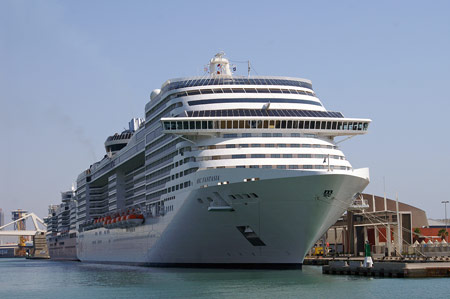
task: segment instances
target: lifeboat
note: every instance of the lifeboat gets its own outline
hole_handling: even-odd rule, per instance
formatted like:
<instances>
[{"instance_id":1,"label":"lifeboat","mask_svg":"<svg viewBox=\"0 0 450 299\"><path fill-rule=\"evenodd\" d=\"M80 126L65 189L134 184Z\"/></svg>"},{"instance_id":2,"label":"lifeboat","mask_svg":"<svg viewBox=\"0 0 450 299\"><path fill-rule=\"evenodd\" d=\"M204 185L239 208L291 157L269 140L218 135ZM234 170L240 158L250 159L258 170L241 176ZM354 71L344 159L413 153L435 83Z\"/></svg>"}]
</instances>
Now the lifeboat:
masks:
<instances>
[{"instance_id":1,"label":"lifeboat","mask_svg":"<svg viewBox=\"0 0 450 299\"><path fill-rule=\"evenodd\" d=\"M126 222L126 218L127 216L125 215L123 215L119 217L118 223L118 227L123 228L125 228L127 226Z\"/></svg>"},{"instance_id":2,"label":"lifeboat","mask_svg":"<svg viewBox=\"0 0 450 299\"><path fill-rule=\"evenodd\" d=\"M116 218L112 218L110 222L110 228L115 228L116 226Z\"/></svg>"},{"instance_id":3,"label":"lifeboat","mask_svg":"<svg viewBox=\"0 0 450 299\"><path fill-rule=\"evenodd\" d=\"M128 226L136 226L142 224L144 220L144 216L141 214L135 215L137 214L131 214L127 216L127 218L126 222Z\"/></svg>"},{"instance_id":4,"label":"lifeboat","mask_svg":"<svg viewBox=\"0 0 450 299\"><path fill-rule=\"evenodd\" d=\"M113 219L113 223L112 227L115 228L119 227L120 225L119 220L120 222L120 217L116 217Z\"/></svg>"},{"instance_id":5,"label":"lifeboat","mask_svg":"<svg viewBox=\"0 0 450 299\"><path fill-rule=\"evenodd\" d=\"M112 227L112 221L113 220L110 219L106 220L105 225L106 228L111 229Z\"/></svg>"},{"instance_id":6,"label":"lifeboat","mask_svg":"<svg viewBox=\"0 0 450 299\"><path fill-rule=\"evenodd\" d=\"M109 228L108 226L109 224L109 220L110 222L111 218L110 216L107 216L103 218L103 225L105 228Z\"/></svg>"}]
</instances>

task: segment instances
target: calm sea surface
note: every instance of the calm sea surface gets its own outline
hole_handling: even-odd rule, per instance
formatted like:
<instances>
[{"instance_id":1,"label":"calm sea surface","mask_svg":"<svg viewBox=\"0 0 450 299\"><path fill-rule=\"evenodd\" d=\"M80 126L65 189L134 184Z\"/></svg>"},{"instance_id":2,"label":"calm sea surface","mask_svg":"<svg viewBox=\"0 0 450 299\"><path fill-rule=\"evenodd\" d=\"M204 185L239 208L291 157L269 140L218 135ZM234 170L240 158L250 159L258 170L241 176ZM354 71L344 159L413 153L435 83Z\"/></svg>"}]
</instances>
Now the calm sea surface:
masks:
<instances>
[{"instance_id":1,"label":"calm sea surface","mask_svg":"<svg viewBox=\"0 0 450 299\"><path fill-rule=\"evenodd\" d=\"M320 267L304 266L303 270L227 270L205 269L171 269L88 264L76 262L60 262L44 260L0 259L0 298L128 298L132 297L145 298L285 298L450 298L450 279L445 278L423 279L396 279L322 275Z\"/></svg>"}]
</instances>

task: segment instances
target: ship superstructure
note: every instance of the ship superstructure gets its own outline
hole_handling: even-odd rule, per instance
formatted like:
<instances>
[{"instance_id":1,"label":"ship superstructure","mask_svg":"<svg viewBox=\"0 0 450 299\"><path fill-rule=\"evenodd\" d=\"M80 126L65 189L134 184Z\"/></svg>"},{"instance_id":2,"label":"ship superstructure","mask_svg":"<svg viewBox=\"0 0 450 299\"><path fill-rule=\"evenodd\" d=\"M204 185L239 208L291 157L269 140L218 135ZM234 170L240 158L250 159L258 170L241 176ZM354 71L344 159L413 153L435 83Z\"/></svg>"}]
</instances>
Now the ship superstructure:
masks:
<instances>
[{"instance_id":1,"label":"ship superstructure","mask_svg":"<svg viewBox=\"0 0 450 299\"><path fill-rule=\"evenodd\" d=\"M105 144L108 155L78 176L76 193L79 230L77 253L81 261L137 264L160 266L201 266L300 267L307 250L342 214L369 182L368 169L354 169L334 141L335 137L366 134L370 119L345 118L340 112L327 111L312 89L311 80L268 76L236 76L232 74L228 60L220 52L209 62L209 75L202 77L179 78L166 81L161 88L153 91L145 108L145 120L132 119L129 131L109 137Z\"/></svg>"}]
</instances>

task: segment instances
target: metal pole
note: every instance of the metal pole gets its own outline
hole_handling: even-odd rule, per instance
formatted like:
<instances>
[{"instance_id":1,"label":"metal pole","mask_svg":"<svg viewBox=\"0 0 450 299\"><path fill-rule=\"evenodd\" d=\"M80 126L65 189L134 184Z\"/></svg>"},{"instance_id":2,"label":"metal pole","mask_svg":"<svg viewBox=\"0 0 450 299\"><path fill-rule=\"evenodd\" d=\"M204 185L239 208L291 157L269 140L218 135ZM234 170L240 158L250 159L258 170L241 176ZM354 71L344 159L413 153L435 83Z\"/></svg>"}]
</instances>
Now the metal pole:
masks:
<instances>
[{"instance_id":1,"label":"metal pole","mask_svg":"<svg viewBox=\"0 0 450 299\"><path fill-rule=\"evenodd\" d=\"M396 204L397 222L397 242L398 250L397 254L400 256L401 256L402 248L402 238L401 223L399 209L399 204L398 195L396 192Z\"/></svg>"},{"instance_id":2,"label":"metal pole","mask_svg":"<svg viewBox=\"0 0 450 299\"><path fill-rule=\"evenodd\" d=\"M445 209L445 232L444 236L446 240L447 244L448 242L447 227L447 210L446 206L448 202L449 203L448 199L447 201L443 201L440 203L444 203Z\"/></svg>"}]
</instances>

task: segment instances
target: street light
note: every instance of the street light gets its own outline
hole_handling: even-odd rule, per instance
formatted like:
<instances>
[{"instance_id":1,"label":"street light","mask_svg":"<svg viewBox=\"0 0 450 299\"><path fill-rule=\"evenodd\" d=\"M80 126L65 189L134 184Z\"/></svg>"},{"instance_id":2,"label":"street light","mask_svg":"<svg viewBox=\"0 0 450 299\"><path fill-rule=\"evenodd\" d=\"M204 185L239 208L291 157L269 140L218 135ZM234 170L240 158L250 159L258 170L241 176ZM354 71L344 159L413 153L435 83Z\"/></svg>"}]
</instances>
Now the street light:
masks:
<instances>
[{"instance_id":1,"label":"street light","mask_svg":"<svg viewBox=\"0 0 450 299\"><path fill-rule=\"evenodd\" d=\"M448 242L447 227L447 211L446 206L449 202L448 199L447 201L443 201L440 203L444 203L445 209L445 233L444 235L446 239L446 242Z\"/></svg>"}]
</instances>

